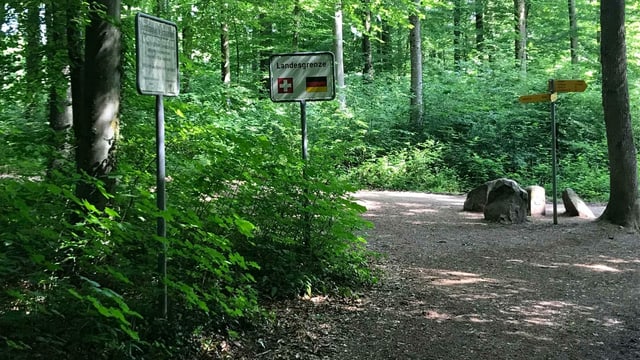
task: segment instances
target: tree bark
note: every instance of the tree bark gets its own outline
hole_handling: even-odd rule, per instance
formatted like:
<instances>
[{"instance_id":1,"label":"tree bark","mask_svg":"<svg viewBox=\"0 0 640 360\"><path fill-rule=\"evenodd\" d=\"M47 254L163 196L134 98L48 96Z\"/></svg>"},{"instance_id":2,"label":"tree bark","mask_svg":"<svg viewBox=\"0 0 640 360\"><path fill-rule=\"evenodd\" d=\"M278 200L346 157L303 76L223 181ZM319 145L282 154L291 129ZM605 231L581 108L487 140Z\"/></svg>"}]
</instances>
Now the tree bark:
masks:
<instances>
[{"instance_id":1,"label":"tree bark","mask_svg":"<svg viewBox=\"0 0 640 360\"><path fill-rule=\"evenodd\" d=\"M293 23L294 29L292 39L292 48L294 52L297 52L299 48L300 36L301 11L302 11L299 0L296 0L294 6L293 13L294 25Z\"/></svg>"},{"instance_id":2,"label":"tree bark","mask_svg":"<svg viewBox=\"0 0 640 360\"><path fill-rule=\"evenodd\" d=\"M522 72L526 72L527 68L527 5L526 0L514 0L514 5L515 27L516 32L515 47L515 59Z\"/></svg>"},{"instance_id":3,"label":"tree bark","mask_svg":"<svg viewBox=\"0 0 640 360\"><path fill-rule=\"evenodd\" d=\"M570 25L570 44L571 64L578 64L578 53L577 55L578 47L578 30L576 10L576 5L575 0L568 0L569 21Z\"/></svg>"},{"instance_id":4,"label":"tree bark","mask_svg":"<svg viewBox=\"0 0 640 360\"><path fill-rule=\"evenodd\" d=\"M476 40L476 50L481 54L484 50L484 0L475 0L475 18Z\"/></svg>"},{"instance_id":5,"label":"tree bark","mask_svg":"<svg viewBox=\"0 0 640 360\"><path fill-rule=\"evenodd\" d=\"M370 0L363 0L363 9L364 7L363 22L364 28L362 42L363 66L363 78L365 82L373 80L374 72L373 64L372 49L370 37L371 25L371 21Z\"/></svg>"},{"instance_id":6,"label":"tree bark","mask_svg":"<svg viewBox=\"0 0 640 360\"><path fill-rule=\"evenodd\" d=\"M393 65L394 65L392 57L393 54L392 49L392 43L391 26L387 20L383 20L381 26L381 32L380 37L381 43L379 48L380 60L381 68L386 71L390 71L393 70Z\"/></svg>"},{"instance_id":7,"label":"tree bark","mask_svg":"<svg viewBox=\"0 0 640 360\"><path fill-rule=\"evenodd\" d=\"M600 20L602 32L601 54L602 76L602 98L606 128L610 174L610 199L601 219L623 226L638 226L638 212L636 203L638 196L637 163L636 149L634 144L630 110L628 85L627 80L627 68L625 34L625 0L607 0L600 3Z\"/></svg>"},{"instance_id":8,"label":"tree bark","mask_svg":"<svg viewBox=\"0 0 640 360\"><path fill-rule=\"evenodd\" d=\"M423 108L422 77L422 62L421 39L421 22L418 13L420 6L420 0L415 0L416 6L416 12L410 15L409 21L412 27L410 31L410 36L409 40L410 46L411 70L410 119L410 123L418 129L422 127Z\"/></svg>"},{"instance_id":9,"label":"tree bark","mask_svg":"<svg viewBox=\"0 0 640 360\"><path fill-rule=\"evenodd\" d=\"M79 181L75 192L79 198L86 200L102 211L106 206L108 194L115 193L115 182L108 177L116 164L116 146L119 129L120 88L121 78L121 33L119 28L121 0L95 0L90 2L89 21L85 35L85 64L83 82L84 99L79 105L82 109L80 116L74 124L76 140L76 161L79 172L104 183L104 193L95 181Z\"/></svg>"},{"instance_id":10,"label":"tree bark","mask_svg":"<svg viewBox=\"0 0 640 360\"><path fill-rule=\"evenodd\" d=\"M223 84L229 84L231 81L231 75L230 52L229 31L228 24L224 21L221 25L220 41L221 49L221 76Z\"/></svg>"},{"instance_id":11,"label":"tree bark","mask_svg":"<svg viewBox=\"0 0 640 360\"><path fill-rule=\"evenodd\" d=\"M342 2L339 0L335 6L334 23L335 56L336 66L336 76L337 98L340 104L341 108L346 108L346 94L344 93L345 87L344 67L343 36L343 25Z\"/></svg>"},{"instance_id":12,"label":"tree bark","mask_svg":"<svg viewBox=\"0 0 640 360\"><path fill-rule=\"evenodd\" d=\"M51 174L52 170L60 169L61 165L67 160L71 160L71 144L70 131L73 121L71 103L71 90L68 77L69 73L69 63L68 54L64 50L68 48L66 41L66 1L52 1L46 5L47 43L48 60L47 65L49 96L48 117L49 125L52 130L52 148L56 150L51 151L47 174Z\"/></svg>"},{"instance_id":13,"label":"tree bark","mask_svg":"<svg viewBox=\"0 0 640 360\"><path fill-rule=\"evenodd\" d=\"M25 23L20 25L23 29L25 36L25 80L27 88L26 94L25 115L26 119L31 119L36 115L39 101L37 97L42 87L42 59L43 55L42 46L42 38L40 14L40 3L35 1L27 4Z\"/></svg>"},{"instance_id":14,"label":"tree bark","mask_svg":"<svg viewBox=\"0 0 640 360\"><path fill-rule=\"evenodd\" d=\"M454 0L453 19L453 47L454 55L453 53L454 66L456 70L459 70L463 56L462 55L462 42L461 19L462 13L461 4L461 0Z\"/></svg>"}]
</instances>

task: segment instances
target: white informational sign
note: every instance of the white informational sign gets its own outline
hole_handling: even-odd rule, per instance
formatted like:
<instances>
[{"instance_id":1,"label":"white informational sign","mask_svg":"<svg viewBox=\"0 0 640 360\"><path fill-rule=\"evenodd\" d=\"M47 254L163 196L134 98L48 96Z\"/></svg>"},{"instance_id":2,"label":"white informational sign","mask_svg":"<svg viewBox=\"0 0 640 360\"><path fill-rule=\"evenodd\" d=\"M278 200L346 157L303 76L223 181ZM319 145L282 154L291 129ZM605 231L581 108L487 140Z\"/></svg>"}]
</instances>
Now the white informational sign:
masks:
<instances>
[{"instance_id":1,"label":"white informational sign","mask_svg":"<svg viewBox=\"0 0 640 360\"><path fill-rule=\"evenodd\" d=\"M140 94L149 95L156 95L177 96L179 92L178 47L177 27L174 23L139 12L136 16L136 39L137 87Z\"/></svg>"},{"instance_id":2,"label":"white informational sign","mask_svg":"<svg viewBox=\"0 0 640 360\"><path fill-rule=\"evenodd\" d=\"M275 102L310 101L332 100L335 96L334 69L334 55L330 52L315 52L311 53L302 53L282 54L272 55L270 59L270 90L271 100Z\"/></svg>"}]
</instances>

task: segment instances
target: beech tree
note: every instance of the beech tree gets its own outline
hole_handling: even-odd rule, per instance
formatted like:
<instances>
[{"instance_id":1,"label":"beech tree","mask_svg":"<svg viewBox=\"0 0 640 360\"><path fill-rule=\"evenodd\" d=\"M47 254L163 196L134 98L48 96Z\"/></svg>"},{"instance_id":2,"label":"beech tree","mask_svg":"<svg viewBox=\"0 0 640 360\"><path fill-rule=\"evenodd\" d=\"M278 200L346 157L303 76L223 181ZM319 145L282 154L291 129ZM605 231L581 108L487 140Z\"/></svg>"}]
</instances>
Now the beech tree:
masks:
<instances>
[{"instance_id":1,"label":"beech tree","mask_svg":"<svg viewBox=\"0 0 640 360\"><path fill-rule=\"evenodd\" d=\"M568 0L569 22L569 27L570 32L569 34L570 40L570 44L571 64L577 64L578 62L577 47L578 49L578 30L576 8L576 0Z\"/></svg>"},{"instance_id":2,"label":"beech tree","mask_svg":"<svg viewBox=\"0 0 640 360\"><path fill-rule=\"evenodd\" d=\"M514 0L514 10L516 35L515 44L515 57L520 69L524 72L526 72L527 66L527 22L528 8L527 0Z\"/></svg>"},{"instance_id":3,"label":"beech tree","mask_svg":"<svg viewBox=\"0 0 640 360\"><path fill-rule=\"evenodd\" d=\"M602 77L602 99L606 132L610 173L610 199L601 219L623 226L638 226L638 190L636 149L633 138L627 78L627 68L625 30L625 0L609 0L600 2L600 20L602 32L601 53Z\"/></svg>"},{"instance_id":4,"label":"beech tree","mask_svg":"<svg viewBox=\"0 0 640 360\"><path fill-rule=\"evenodd\" d=\"M77 196L88 201L99 209L104 209L107 204L107 193L113 193L115 183L109 176L116 163L116 145L119 131L121 44L121 35L119 26L121 6L121 0L94 0L89 3L89 23L85 32L85 55L82 82L74 84L73 93L74 129L76 140L76 160L78 171L91 177L105 182L105 192L101 190L94 181L80 181L76 189ZM76 98L79 94L83 94L81 99Z\"/></svg>"},{"instance_id":5,"label":"beech tree","mask_svg":"<svg viewBox=\"0 0 640 360\"><path fill-rule=\"evenodd\" d=\"M423 84L422 75L421 25L420 16L420 0L415 0L416 7L415 12L410 15L409 21L411 25L410 36L411 79L411 83L410 118L411 124L419 128L422 126L423 106L423 93L422 88Z\"/></svg>"}]
</instances>

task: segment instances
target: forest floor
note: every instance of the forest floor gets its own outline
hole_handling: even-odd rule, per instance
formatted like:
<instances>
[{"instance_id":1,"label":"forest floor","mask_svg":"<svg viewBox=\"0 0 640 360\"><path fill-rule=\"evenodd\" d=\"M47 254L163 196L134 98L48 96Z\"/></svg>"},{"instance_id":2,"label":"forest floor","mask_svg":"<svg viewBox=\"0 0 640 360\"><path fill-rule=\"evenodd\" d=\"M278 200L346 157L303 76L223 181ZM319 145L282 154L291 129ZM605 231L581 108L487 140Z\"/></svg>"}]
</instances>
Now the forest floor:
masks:
<instances>
[{"instance_id":1,"label":"forest floor","mask_svg":"<svg viewBox=\"0 0 640 360\"><path fill-rule=\"evenodd\" d=\"M370 248L385 255L375 265L384 272L380 282L353 298L311 297L276 303L268 309L276 314L276 319L271 325L247 334L229 346L227 355L234 359L615 359L640 359L640 239L637 234L626 229L596 221L559 216L557 225L553 224L550 204L546 217L530 217L527 223L519 225L502 225L485 222L481 214L461 212L464 196L393 192L358 192L355 198L368 209L364 216L376 226L367 233ZM600 205L591 208L597 216L603 209Z\"/></svg>"}]
</instances>

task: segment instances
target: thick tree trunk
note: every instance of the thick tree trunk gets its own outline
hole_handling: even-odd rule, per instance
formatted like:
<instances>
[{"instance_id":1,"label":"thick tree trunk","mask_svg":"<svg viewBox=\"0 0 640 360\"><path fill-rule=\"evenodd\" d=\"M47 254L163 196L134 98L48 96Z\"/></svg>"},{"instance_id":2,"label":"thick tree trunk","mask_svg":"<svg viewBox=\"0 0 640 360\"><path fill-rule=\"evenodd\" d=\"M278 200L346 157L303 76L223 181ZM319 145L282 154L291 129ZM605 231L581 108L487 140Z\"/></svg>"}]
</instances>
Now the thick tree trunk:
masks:
<instances>
[{"instance_id":1,"label":"thick tree trunk","mask_svg":"<svg viewBox=\"0 0 640 360\"><path fill-rule=\"evenodd\" d=\"M568 0L569 21L570 25L570 44L571 64L578 64L578 31L576 9L576 5L575 0Z\"/></svg>"},{"instance_id":2,"label":"thick tree trunk","mask_svg":"<svg viewBox=\"0 0 640 360\"><path fill-rule=\"evenodd\" d=\"M409 40L410 46L411 70L411 80L410 123L418 129L422 127L423 108L422 77L422 62L421 39L421 22L418 14L415 13L410 16L409 20L412 27L410 31L410 36ZM419 11L420 5L420 0L415 0L416 4L416 11Z\"/></svg>"},{"instance_id":3,"label":"thick tree trunk","mask_svg":"<svg viewBox=\"0 0 640 360\"><path fill-rule=\"evenodd\" d=\"M515 28L516 33L515 46L515 58L520 69L524 72L526 72L527 68L527 5L526 0L514 0L514 6Z\"/></svg>"},{"instance_id":4,"label":"thick tree trunk","mask_svg":"<svg viewBox=\"0 0 640 360\"><path fill-rule=\"evenodd\" d=\"M630 110L628 85L627 80L627 68L625 34L625 0L607 0L600 3L600 20L602 32L601 57L602 69L602 95L607 138L610 173L610 199L601 219L623 226L638 226L638 216L636 204L638 196L637 164L636 149L634 144Z\"/></svg>"},{"instance_id":5,"label":"thick tree trunk","mask_svg":"<svg viewBox=\"0 0 640 360\"><path fill-rule=\"evenodd\" d=\"M115 183L109 176L116 163L116 145L119 129L120 87L121 77L121 33L119 28L121 0L95 0L90 2L90 22L86 29L85 42L85 65L83 81L84 98L82 104L81 118L74 122L74 129L76 137L76 159L78 170L92 178L103 181L106 193L114 193ZM104 209L107 204L107 197L93 181L80 181L76 190L77 196L88 201L99 209Z\"/></svg>"},{"instance_id":6,"label":"thick tree trunk","mask_svg":"<svg viewBox=\"0 0 640 360\"><path fill-rule=\"evenodd\" d=\"M345 87L344 66L343 37L343 25L342 4L340 0L335 6L334 25L335 54L336 68L336 76L337 98L342 108L346 108L346 94L344 93Z\"/></svg>"}]
</instances>

